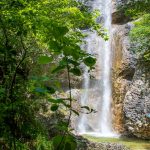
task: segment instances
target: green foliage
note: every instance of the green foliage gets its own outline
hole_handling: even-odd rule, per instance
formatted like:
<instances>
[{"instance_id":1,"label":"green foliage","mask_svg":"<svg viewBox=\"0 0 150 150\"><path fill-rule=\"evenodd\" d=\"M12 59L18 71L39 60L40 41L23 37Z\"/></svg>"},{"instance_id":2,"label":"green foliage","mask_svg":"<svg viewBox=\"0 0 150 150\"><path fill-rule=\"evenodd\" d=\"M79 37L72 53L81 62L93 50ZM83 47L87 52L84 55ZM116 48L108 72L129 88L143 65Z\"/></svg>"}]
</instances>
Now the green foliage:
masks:
<instances>
[{"instance_id":1,"label":"green foliage","mask_svg":"<svg viewBox=\"0 0 150 150\"><path fill-rule=\"evenodd\" d=\"M127 0L126 3L126 4L123 8L125 11L126 9L126 14L130 16L134 19L136 19L135 23L134 21L135 27L131 30L130 35L130 37L133 44L132 50L133 50L138 57L139 59L138 65L143 67L140 67L146 70L143 70L147 73L149 72L150 68L150 43L149 45L150 38L150 11L149 7L150 5L150 1L148 0Z\"/></svg>"},{"instance_id":2,"label":"green foliage","mask_svg":"<svg viewBox=\"0 0 150 150\"><path fill-rule=\"evenodd\" d=\"M63 149L64 150L75 150L77 147L77 145L76 141L75 141L73 136L71 135L61 136L63 135L59 135L53 138L53 143L54 149L59 150Z\"/></svg>"},{"instance_id":3,"label":"green foliage","mask_svg":"<svg viewBox=\"0 0 150 150\"><path fill-rule=\"evenodd\" d=\"M90 67L94 66L96 62L96 59L92 57L88 57L84 59L85 66L86 65Z\"/></svg>"},{"instance_id":4,"label":"green foliage","mask_svg":"<svg viewBox=\"0 0 150 150\"><path fill-rule=\"evenodd\" d=\"M51 106L51 110L53 111L57 111L59 106L60 105L54 104Z\"/></svg>"},{"instance_id":5,"label":"green foliage","mask_svg":"<svg viewBox=\"0 0 150 150\"><path fill-rule=\"evenodd\" d=\"M54 103L63 103L63 100L65 99L48 99L49 102Z\"/></svg>"},{"instance_id":6,"label":"green foliage","mask_svg":"<svg viewBox=\"0 0 150 150\"><path fill-rule=\"evenodd\" d=\"M75 67L75 68L70 69L70 72L77 76L81 76L81 70L80 69Z\"/></svg>"},{"instance_id":7,"label":"green foliage","mask_svg":"<svg viewBox=\"0 0 150 150\"><path fill-rule=\"evenodd\" d=\"M123 9L126 9L126 14L131 16L135 18L139 18L138 17L147 13L150 13L149 4L150 6L150 1L148 0L126 0L125 7L124 5Z\"/></svg>"},{"instance_id":8,"label":"green foliage","mask_svg":"<svg viewBox=\"0 0 150 150\"><path fill-rule=\"evenodd\" d=\"M60 105L65 106L71 115L71 111L78 115L77 111L72 109L72 99L71 94L67 100L54 98L54 94L60 89L58 78L62 72L67 72L67 76L70 90L71 92L70 79L70 73L79 77L83 73L79 65L84 64L91 69L96 62L96 59L81 49L80 44L81 45L85 36L82 32L81 29L89 28L91 31L96 30L101 37L106 37L105 32L101 29L100 25L96 24L95 19L98 15L96 11L92 12L89 12L87 7L80 2L73 0L65 0L63 1L57 0L1 0L0 5L0 84L1 82L0 91L0 139L2 138L5 144L9 149L13 148L16 149L22 146L21 149L27 149L27 143L32 143L29 148L33 146L33 141L36 141L35 148L41 150L51 149L51 143L48 143L47 134L44 135L40 123L36 120L37 111L39 110L40 102L38 101L46 100L51 103L51 110L57 113ZM72 137L66 130L61 140L64 140L64 145L59 144L65 149L75 149L76 145ZM69 121L68 122L66 128L68 129Z\"/></svg>"},{"instance_id":9,"label":"green foliage","mask_svg":"<svg viewBox=\"0 0 150 150\"><path fill-rule=\"evenodd\" d=\"M135 22L135 28L133 28L131 34L130 32L131 39L133 43L134 44L136 45L135 50L136 51L138 51L140 53L144 53L149 51L150 49L150 43L149 45L150 37L150 14L146 14L144 15L143 15L141 19ZM147 60L148 58L148 53L147 55Z\"/></svg>"},{"instance_id":10,"label":"green foliage","mask_svg":"<svg viewBox=\"0 0 150 150\"><path fill-rule=\"evenodd\" d=\"M53 147L52 142L47 139L42 135L39 134L36 139L34 143L34 149L37 150L53 150Z\"/></svg>"},{"instance_id":11,"label":"green foliage","mask_svg":"<svg viewBox=\"0 0 150 150\"><path fill-rule=\"evenodd\" d=\"M132 48L138 57L139 58L138 61L138 66L145 72L147 76L149 76L150 68L150 43L149 45L150 37L150 33L149 35L150 27L149 29L150 23L149 26L146 25L141 22L141 25L136 25L136 27L131 33L131 37L134 44L135 44L136 41L136 43L135 47ZM148 80L150 79L148 78L147 78ZM144 15L143 18L145 17Z\"/></svg>"},{"instance_id":12,"label":"green foliage","mask_svg":"<svg viewBox=\"0 0 150 150\"><path fill-rule=\"evenodd\" d=\"M46 64L50 63L53 59L51 57L45 56L40 56L39 59L39 63L42 64Z\"/></svg>"}]
</instances>

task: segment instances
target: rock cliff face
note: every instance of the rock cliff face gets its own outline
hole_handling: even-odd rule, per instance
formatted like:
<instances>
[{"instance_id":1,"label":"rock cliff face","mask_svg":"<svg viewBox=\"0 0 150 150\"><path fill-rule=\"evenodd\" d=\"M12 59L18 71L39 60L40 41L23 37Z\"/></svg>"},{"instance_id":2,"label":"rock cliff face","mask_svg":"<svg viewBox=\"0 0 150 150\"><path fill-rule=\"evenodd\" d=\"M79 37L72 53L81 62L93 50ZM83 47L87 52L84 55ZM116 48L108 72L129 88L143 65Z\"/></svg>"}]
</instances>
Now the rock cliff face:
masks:
<instances>
[{"instance_id":1,"label":"rock cliff face","mask_svg":"<svg viewBox=\"0 0 150 150\"><path fill-rule=\"evenodd\" d=\"M136 58L131 49L131 44L129 40L128 34L132 27L132 24L127 22L128 20L126 17L125 19L123 14L118 12L115 6L119 5L123 5L125 1L123 0L113 0L113 6L112 21L113 25L112 46L114 52L113 61L113 110L114 118L113 116L114 129L121 133L125 133L128 135L133 135L137 137L148 139L150 139L150 120L147 116L150 112L150 87L147 80L145 79L147 78L140 68L137 67L136 62Z\"/></svg>"},{"instance_id":2,"label":"rock cliff face","mask_svg":"<svg viewBox=\"0 0 150 150\"><path fill-rule=\"evenodd\" d=\"M128 23L129 17L125 16L124 12L118 10L118 6L120 6L120 7L124 5L126 1L127 0L112 0L112 7L113 5L112 14L112 23L115 24L125 24L127 21Z\"/></svg>"},{"instance_id":3,"label":"rock cliff face","mask_svg":"<svg viewBox=\"0 0 150 150\"><path fill-rule=\"evenodd\" d=\"M125 126L128 130L128 132L129 132L136 136L140 138L150 139L150 119L148 115L149 113L150 115L150 87L148 81L149 80L145 80L146 78L144 73L139 69L135 72L132 83L127 93L126 94L124 101L124 105L123 107L125 118Z\"/></svg>"},{"instance_id":4,"label":"rock cliff face","mask_svg":"<svg viewBox=\"0 0 150 150\"><path fill-rule=\"evenodd\" d=\"M120 25L116 24L114 25L113 26L113 38L112 42L113 54L113 110L114 118L113 116L114 129L120 132L120 133L124 132L124 125L123 108L123 104L126 92L128 91L130 85L134 74L135 68L135 59L134 55L130 51L130 44L128 36L128 34L132 26L130 25L132 24L128 24Z\"/></svg>"}]
</instances>

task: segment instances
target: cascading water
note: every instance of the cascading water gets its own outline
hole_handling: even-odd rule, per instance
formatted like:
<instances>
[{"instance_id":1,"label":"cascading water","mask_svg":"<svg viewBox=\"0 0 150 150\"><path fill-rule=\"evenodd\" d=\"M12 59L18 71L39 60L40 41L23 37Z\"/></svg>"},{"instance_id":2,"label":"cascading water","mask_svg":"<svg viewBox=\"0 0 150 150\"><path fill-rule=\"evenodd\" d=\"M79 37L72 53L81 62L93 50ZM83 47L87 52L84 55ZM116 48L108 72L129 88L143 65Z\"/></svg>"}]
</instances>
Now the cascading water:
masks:
<instances>
[{"instance_id":1,"label":"cascading water","mask_svg":"<svg viewBox=\"0 0 150 150\"><path fill-rule=\"evenodd\" d=\"M111 97L112 99L111 92L111 39L111 0L96 0L91 2L90 7L91 5L93 9L98 9L101 13L101 17L100 22L105 26L103 27L107 29L107 32L109 36L109 40L105 41L95 33L90 33L88 30L87 32L89 36L85 39L86 41L85 50L86 48L87 52L92 54L96 56L97 58L97 62L94 77L95 75L95 80L91 80L88 71L86 67L84 73L83 79L84 77L83 84L83 93L81 96L81 106L89 106L93 108L98 112L94 114L88 114L88 115L83 113L80 117L78 123L78 132L82 134L90 134L98 136L114 136L114 134L112 130L111 113Z\"/></svg>"}]
</instances>

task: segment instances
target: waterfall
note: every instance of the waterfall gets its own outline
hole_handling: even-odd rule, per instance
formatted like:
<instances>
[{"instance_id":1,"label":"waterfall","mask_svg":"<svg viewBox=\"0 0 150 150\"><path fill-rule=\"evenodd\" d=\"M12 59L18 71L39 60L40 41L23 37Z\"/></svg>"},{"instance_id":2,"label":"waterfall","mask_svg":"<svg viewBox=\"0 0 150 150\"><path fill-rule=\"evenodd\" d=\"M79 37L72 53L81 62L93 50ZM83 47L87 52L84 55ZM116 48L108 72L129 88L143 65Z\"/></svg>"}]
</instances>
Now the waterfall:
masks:
<instances>
[{"instance_id":1,"label":"waterfall","mask_svg":"<svg viewBox=\"0 0 150 150\"><path fill-rule=\"evenodd\" d=\"M89 106L93 108L98 112L94 114L88 114L84 113L80 115L80 117L78 121L78 132L82 134L90 134L98 136L114 136L113 129L112 131L111 106L111 101L112 97L111 92L111 53L112 55L111 48L111 0L94 0L93 2L92 0L90 6L94 9L100 10L101 16L98 21L103 24L105 29L106 29L109 36L109 40L105 41L95 33L91 33L90 31L86 31L86 32L89 36L85 39L86 41L86 45L84 45L84 49L86 49L88 53L90 53L96 56L97 60L96 67L94 75L95 79L90 79L90 76L86 67L85 67L84 71L83 80L83 93L81 96L81 106Z\"/></svg>"},{"instance_id":2,"label":"waterfall","mask_svg":"<svg viewBox=\"0 0 150 150\"><path fill-rule=\"evenodd\" d=\"M102 95L103 104L101 113L100 120L99 119L102 134L107 135L111 134L112 133L111 118L111 97L112 99L111 90L111 78L110 80L111 72L111 0L103 0L103 7L104 9L100 10L103 12L104 20L104 27L108 30L109 36L109 41L103 41L104 43L103 50L104 48L103 58L103 62L102 69L103 67L102 74L102 86L103 90Z\"/></svg>"}]
</instances>

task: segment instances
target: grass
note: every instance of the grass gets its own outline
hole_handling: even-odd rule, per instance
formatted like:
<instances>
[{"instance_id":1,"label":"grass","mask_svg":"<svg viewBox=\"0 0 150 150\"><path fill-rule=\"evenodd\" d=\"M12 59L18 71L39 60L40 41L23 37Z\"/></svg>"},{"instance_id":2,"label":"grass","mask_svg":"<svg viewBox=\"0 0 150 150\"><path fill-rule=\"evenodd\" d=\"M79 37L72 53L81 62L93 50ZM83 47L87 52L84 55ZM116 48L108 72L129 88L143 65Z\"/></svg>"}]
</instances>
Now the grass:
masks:
<instances>
[{"instance_id":1,"label":"grass","mask_svg":"<svg viewBox=\"0 0 150 150\"><path fill-rule=\"evenodd\" d=\"M112 143L119 143L124 145L132 150L150 150L150 141L144 140L135 139L125 138L108 138L98 137L86 136L88 135L84 136L89 140L94 142L109 143L107 142Z\"/></svg>"}]
</instances>

